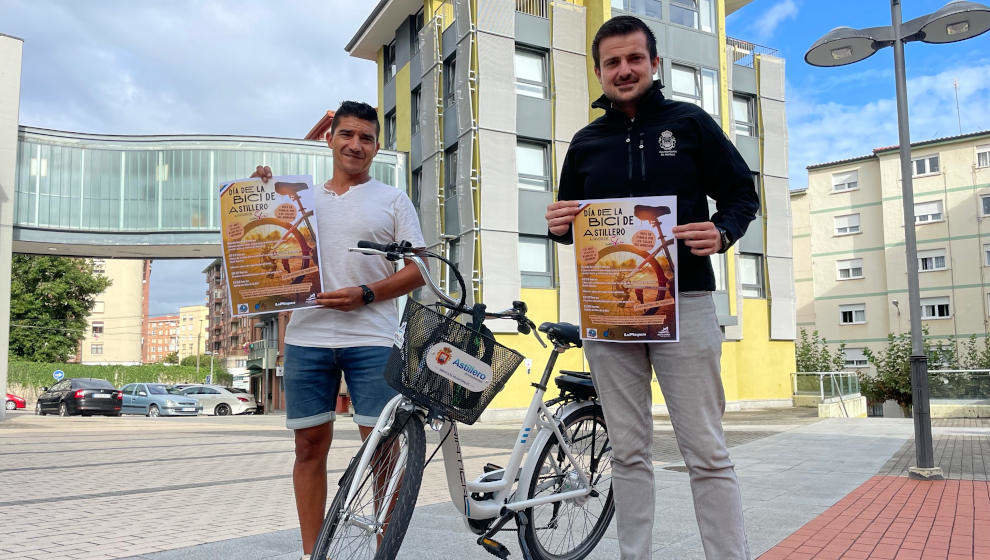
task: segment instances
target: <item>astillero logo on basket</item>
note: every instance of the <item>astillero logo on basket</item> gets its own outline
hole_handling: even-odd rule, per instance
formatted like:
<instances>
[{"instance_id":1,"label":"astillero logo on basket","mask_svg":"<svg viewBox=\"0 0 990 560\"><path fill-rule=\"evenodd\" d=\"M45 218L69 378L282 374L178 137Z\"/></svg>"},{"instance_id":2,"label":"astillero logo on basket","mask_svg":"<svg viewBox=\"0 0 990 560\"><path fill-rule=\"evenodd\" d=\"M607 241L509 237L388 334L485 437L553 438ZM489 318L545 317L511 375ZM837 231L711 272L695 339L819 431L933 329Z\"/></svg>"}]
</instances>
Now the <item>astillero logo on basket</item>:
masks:
<instances>
[{"instance_id":1,"label":"astillero logo on basket","mask_svg":"<svg viewBox=\"0 0 990 560\"><path fill-rule=\"evenodd\" d=\"M430 346L427 352L426 366L433 372L448 379L472 392L481 392L491 385L493 376L491 366L444 341Z\"/></svg>"}]
</instances>

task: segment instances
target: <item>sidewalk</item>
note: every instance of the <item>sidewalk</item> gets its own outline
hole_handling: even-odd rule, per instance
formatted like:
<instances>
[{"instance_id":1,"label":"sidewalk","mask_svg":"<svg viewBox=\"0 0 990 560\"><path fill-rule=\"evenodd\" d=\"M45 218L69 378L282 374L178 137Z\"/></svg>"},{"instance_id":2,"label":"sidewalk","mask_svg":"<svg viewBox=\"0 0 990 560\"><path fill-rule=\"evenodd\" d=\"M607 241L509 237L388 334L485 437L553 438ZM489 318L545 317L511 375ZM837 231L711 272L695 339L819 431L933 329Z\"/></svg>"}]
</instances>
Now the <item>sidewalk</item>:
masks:
<instances>
[{"instance_id":1,"label":"sidewalk","mask_svg":"<svg viewBox=\"0 0 990 560\"><path fill-rule=\"evenodd\" d=\"M778 427L752 422L733 423L731 419L726 423L730 441L741 442L730 449L742 487L747 527L753 557L769 549L822 514L885 467L911 437L913 423L908 419L809 419ZM674 450L673 438L663 418L658 418L656 453L656 524L654 534L654 559L704 560L684 465ZM399 559L483 559L490 556L475 544L476 536L468 531L447 498L426 500L421 497ZM239 560L297 560L300 548L297 529L265 534L138 556L131 560L198 560L235 558ZM619 557L614 522L599 546L589 559L612 560ZM514 533L503 533L497 538L513 552L511 558L521 558Z\"/></svg>"},{"instance_id":2,"label":"sidewalk","mask_svg":"<svg viewBox=\"0 0 990 560\"><path fill-rule=\"evenodd\" d=\"M854 560L870 558L885 559L990 560L990 419L969 419L965 420L935 420L933 430L935 463L944 471L946 481L921 481L908 478L907 470L915 461L914 440L910 440L872 477L822 514L792 534L762 556L761 560L849 559Z\"/></svg>"}]
</instances>

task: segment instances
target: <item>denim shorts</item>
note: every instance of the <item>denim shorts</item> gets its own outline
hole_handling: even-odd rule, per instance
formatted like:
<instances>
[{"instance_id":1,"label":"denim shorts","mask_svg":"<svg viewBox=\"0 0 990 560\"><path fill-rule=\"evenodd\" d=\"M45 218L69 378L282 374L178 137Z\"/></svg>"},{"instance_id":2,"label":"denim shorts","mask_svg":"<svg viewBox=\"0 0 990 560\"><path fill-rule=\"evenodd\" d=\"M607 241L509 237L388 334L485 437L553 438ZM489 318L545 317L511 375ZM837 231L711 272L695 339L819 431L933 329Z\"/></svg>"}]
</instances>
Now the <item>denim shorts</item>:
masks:
<instances>
[{"instance_id":1,"label":"denim shorts","mask_svg":"<svg viewBox=\"0 0 990 560\"><path fill-rule=\"evenodd\" d=\"M384 370L392 349L388 347L370 346L335 348L305 347L285 344L284 377L287 416L286 427L290 429L308 428L333 421L342 372L355 410L354 421L361 426L374 426L383 408L397 393L385 380Z\"/></svg>"}]
</instances>

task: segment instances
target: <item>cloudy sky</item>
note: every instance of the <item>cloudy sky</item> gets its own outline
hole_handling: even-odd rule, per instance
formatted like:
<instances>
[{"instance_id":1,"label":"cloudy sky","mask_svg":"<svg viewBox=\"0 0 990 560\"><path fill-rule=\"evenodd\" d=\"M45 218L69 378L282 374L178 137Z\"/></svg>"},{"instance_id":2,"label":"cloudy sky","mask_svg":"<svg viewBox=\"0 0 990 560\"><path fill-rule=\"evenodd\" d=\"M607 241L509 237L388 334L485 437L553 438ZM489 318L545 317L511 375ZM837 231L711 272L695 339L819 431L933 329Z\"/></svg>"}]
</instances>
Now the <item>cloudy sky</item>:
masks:
<instances>
[{"instance_id":1,"label":"cloudy sky","mask_svg":"<svg viewBox=\"0 0 990 560\"><path fill-rule=\"evenodd\" d=\"M302 137L325 111L347 98L376 99L374 63L348 58L342 48L372 8L373 0L294 0L290 2L247 1L0 0L0 32L25 39L20 120L23 124L65 130L108 133L207 133ZM802 61L805 50L814 40L836 26L868 27L889 24L889 3L879 0L756 0L728 18L729 35L779 49L787 64L787 84L791 187L806 186L805 165L869 153L872 148L897 143L891 48L853 66L826 69L810 67ZM990 33L955 45L909 44L907 50L912 139L918 141L957 133L990 129ZM153 267L151 313L159 314L202 301L203 261L157 261ZM945 0L913 0L905 4L905 20L936 10ZM959 114L957 119L953 80L958 82Z\"/></svg>"}]
</instances>

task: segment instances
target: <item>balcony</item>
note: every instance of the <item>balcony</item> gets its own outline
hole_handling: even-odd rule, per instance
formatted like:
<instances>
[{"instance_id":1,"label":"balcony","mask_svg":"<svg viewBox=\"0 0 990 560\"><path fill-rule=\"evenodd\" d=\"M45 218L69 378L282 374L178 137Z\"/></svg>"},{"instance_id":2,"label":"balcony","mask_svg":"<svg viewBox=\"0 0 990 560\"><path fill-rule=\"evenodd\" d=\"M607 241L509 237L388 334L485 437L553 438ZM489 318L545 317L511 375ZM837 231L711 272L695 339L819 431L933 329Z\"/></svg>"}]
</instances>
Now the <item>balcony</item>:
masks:
<instances>
[{"instance_id":1,"label":"balcony","mask_svg":"<svg viewBox=\"0 0 990 560\"><path fill-rule=\"evenodd\" d=\"M275 366L278 354L278 342L274 340L258 340L250 343L248 352L247 365L248 369L260 369L265 370L274 368Z\"/></svg>"},{"instance_id":2,"label":"balcony","mask_svg":"<svg viewBox=\"0 0 990 560\"><path fill-rule=\"evenodd\" d=\"M776 57L780 56L779 51L773 48L734 38L726 37L726 45L734 48L733 55L733 63L738 66L754 68L756 55L767 55Z\"/></svg>"},{"instance_id":3,"label":"balcony","mask_svg":"<svg viewBox=\"0 0 990 560\"><path fill-rule=\"evenodd\" d=\"M530 15L543 18L549 18L549 0L516 0L516 11Z\"/></svg>"}]
</instances>

